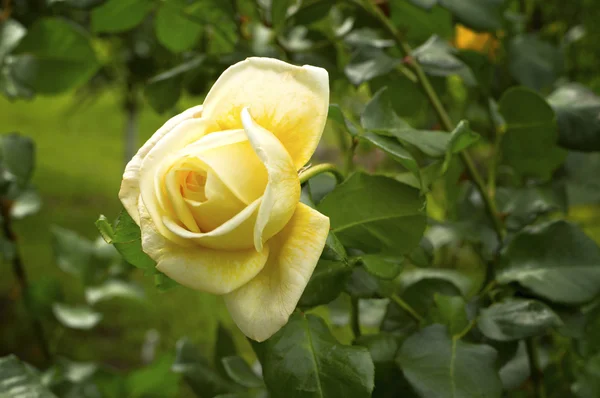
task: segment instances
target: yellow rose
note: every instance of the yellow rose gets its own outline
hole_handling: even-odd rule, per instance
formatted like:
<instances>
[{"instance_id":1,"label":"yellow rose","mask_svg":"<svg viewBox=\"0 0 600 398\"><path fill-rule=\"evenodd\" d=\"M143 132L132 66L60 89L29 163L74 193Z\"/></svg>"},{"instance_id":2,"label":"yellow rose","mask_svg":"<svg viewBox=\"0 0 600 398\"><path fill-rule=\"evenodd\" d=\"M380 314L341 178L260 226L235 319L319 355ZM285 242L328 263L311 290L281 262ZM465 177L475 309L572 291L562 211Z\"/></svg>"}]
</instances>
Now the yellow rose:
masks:
<instances>
[{"instance_id":1,"label":"yellow rose","mask_svg":"<svg viewBox=\"0 0 600 398\"><path fill-rule=\"evenodd\" d=\"M457 23L455 30L455 48L466 50L471 50L483 53L487 53L491 59L494 59L499 45L498 41L491 33L479 33L471 30Z\"/></svg>"},{"instance_id":2,"label":"yellow rose","mask_svg":"<svg viewBox=\"0 0 600 398\"><path fill-rule=\"evenodd\" d=\"M311 66L297 67L275 59L251 58L229 67L218 79L206 97L204 104L190 109L170 119L143 146L126 167L119 195L124 207L141 228L143 250L158 263L156 268L184 286L223 296L234 321L247 336L258 341L266 340L283 326L294 309L314 269L325 243L329 228L329 218L299 202L300 186L298 171L311 157L321 137L326 120L329 100L328 74L324 69Z\"/></svg>"}]
</instances>

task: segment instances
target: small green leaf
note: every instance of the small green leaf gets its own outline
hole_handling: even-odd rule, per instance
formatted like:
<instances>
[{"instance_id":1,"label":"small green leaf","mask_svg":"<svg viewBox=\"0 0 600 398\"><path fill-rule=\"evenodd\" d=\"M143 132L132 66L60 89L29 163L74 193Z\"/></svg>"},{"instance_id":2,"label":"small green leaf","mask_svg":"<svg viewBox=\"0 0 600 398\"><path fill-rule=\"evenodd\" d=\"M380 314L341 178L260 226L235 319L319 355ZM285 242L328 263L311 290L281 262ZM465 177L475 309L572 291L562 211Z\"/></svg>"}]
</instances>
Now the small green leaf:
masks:
<instances>
[{"instance_id":1,"label":"small green leaf","mask_svg":"<svg viewBox=\"0 0 600 398\"><path fill-rule=\"evenodd\" d=\"M17 46L20 41L26 34L26 28L17 21L9 18L4 21L0 23L0 65L2 64L5 57L7 55Z\"/></svg>"},{"instance_id":2,"label":"small green leaf","mask_svg":"<svg viewBox=\"0 0 600 398\"><path fill-rule=\"evenodd\" d=\"M355 398L370 397L373 389L374 368L372 360L367 350L363 347L345 346L336 341L322 319L315 316L294 312L284 327L272 337L263 343L254 343L253 346L262 364L265 382L272 396L292 396L300 398L341 397Z\"/></svg>"},{"instance_id":3,"label":"small green leaf","mask_svg":"<svg viewBox=\"0 0 600 398\"><path fill-rule=\"evenodd\" d=\"M402 129L411 128L408 124L397 115L393 107L391 97L392 94L386 85L375 93L370 101L365 107L361 115L361 125L365 130L380 131L385 131L387 132Z\"/></svg>"},{"instance_id":4,"label":"small green leaf","mask_svg":"<svg viewBox=\"0 0 600 398\"><path fill-rule=\"evenodd\" d=\"M331 9L335 5L336 0L317 0L309 3L305 2L304 1L302 5L292 16L294 24L299 26L306 25L310 25L321 20L326 17Z\"/></svg>"},{"instance_id":5,"label":"small green leaf","mask_svg":"<svg viewBox=\"0 0 600 398\"><path fill-rule=\"evenodd\" d=\"M79 86L88 81L96 72L100 66L90 42L90 38L85 30L71 22L58 18L43 18L37 20L13 52L15 59L13 67L13 74L17 80L41 94L57 94Z\"/></svg>"},{"instance_id":6,"label":"small green leaf","mask_svg":"<svg viewBox=\"0 0 600 398\"><path fill-rule=\"evenodd\" d=\"M331 229L345 246L360 249L366 252L376 252L384 250L396 254L405 254L418 245L425 227L425 217L422 211L424 204L424 200L420 195L418 190L386 177L369 175L359 172L351 176L343 183L339 185L321 201L317 208L321 212L330 217Z\"/></svg>"},{"instance_id":7,"label":"small green leaf","mask_svg":"<svg viewBox=\"0 0 600 398\"><path fill-rule=\"evenodd\" d=\"M109 300L116 298L123 298L141 300L144 296L143 290L139 286L129 282L114 279L112 280L108 280L101 285L87 288L85 292L86 300L90 305L94 305L99 302Z\"/></svg>"},{"instance_id":8,"label":"small green leaf","mask_svg":"<svg viewBox=\"0 0 600 398\"><path fill-rule=\"evenodd\" d=\"M245 387L252 388L260 387L264 385L263 381L254 373L250 367L244 360L244 359L238 356L229 356L221 359L224 368L230 378L237 383Z\"/></svg>"},{"instance_id":9,"label":"small green leaf","mask_svg":"<svg viewBox=\"0 0 600 398\"><path fill-rule=\"evenodd\" d=\"M35 165L35 145L32 139L15 133L2 135L1 144L1 153L2 165L10 174L12 179L22 186L26 185L29 181L32 175Z\"/></svg>"},{"instance_id":10,"label":"small green leaf","mask_svg":"<svg viewBox=\"0 0 600 398\"><path fill-rule=\"evenodd\" d=\"M140 24L144 19L153 6L153 0L109 0L100 6L93 9L91 13L91 24L92 30L96 33L115 33L129 30Z\"/></svg>"},{"instance_id":11,"label":"small green leaf","mask_svg":"<svg viewBox=\"0 0 600 398\"><path fill-rule=\"evenodd\" d=\"M504 93L499 102L499 110L506 122L506 130L502 143L502 152L504 162L512 166L516 171L525 176L536 177L543 179L549 179L553 171L562 164L567 153L557 146L557 127L554 112L544 99L534 92L524 88L513 88Z\"/></svg>"},{"instance_id":12,"label":"small green leaf","mask_svg":"<svg viewBox=\"0 0 600 398\"><path fill-rule=\"evenodd\" d=\"M352 55L350 61L346 66L344 70L348 78L352 84L357 85L370 80L378 76L385 75L399 65L401 61L389 56L379 48L369 47L359 47Z\"/></svg>"},{"instance_id":13,"label":"small green leaf","mask_svg":"<svg viewBox=\"0 0 600 398\"><path fill-rule=\"evenodd\" d=\"M600 249L597 244L575 225L562 220L559 220L529 227L516 234L502 253L501 260L504 267L497 275L498 282L503 284L517 282L537 295L559 303L572 304L579 304L594 299L600 292Z\"/></svg>"},{"instance_id":14,"label":"small green leaf","mask_svg":"<svg viewBox=\"0 0 600 398\"><path fill-rule=\"evenodd\" d=\"M502 385L495 367L495 363L497 355L495 350L488 345L467 343L449 336L445 327L441 325L432 325L412 335L404 341L396 359L405 376L414 388L424 397L450 398L459 397L472 397L499 398L502 393Z\"/></svg>"},{"instance_id":15,"label":"small green leaf","mask_svg":"<svg viewBox=\"0 0 600 398\"><path fill-rule=\"evenodd\" d=\"M355 136L359 135L358 127L350 120L345 116L342 110L338 104L330 104L328 112L328 119L333 120L341 126L345 128L345 129L350 135Z\"/></svg>"},{"instance_id":16,"label":"small green leaf","mask_svg":"<svg viewBox=\"0 0 600 398\"><path fill-rule=\"evenodd\" d=\"M522 85L538 91L550 88L555 81L560 77L563 69L563 57L559 49L551 44L541 40L535 34L528 34L513 36L508 45L508 51L509 69L514 78Z\"/></svg>"},{"instance_id":17,"label":"small green leaf","mask_svg":"<svg viewBox=\"0 0 600 398\"><path fill-rule=\"evenodd\" d=\"M460 296L448 296L436 293L434 296L434 301L437 308L433 316L434 322L443 324L447 326L449 333L453 336L460 334L467 327L468 323L465 300Z\"/></svg>"},{"instance_id":18,"label":"small green leaf","mask_svg":"<svg viewBox=\"0 0 600 398\"><path fill-rule=\"evenodd\" d=\"M418 165L412 154L405 149L398 141L398 140L392 137L388 137L371 133L367 133L360 136L360 138L365 140L389 154L392 158L401 164L405 168L418 178L420 174Z\"/></svg>"},{"instance_id":19,"label":"small green leaf","mask_svg":"<svg viewBox=\"0 0 600 398\"><path fill-rule=\"evenodd\" d=\"M22 362L15 355L10 355L0 358L0 396L8 398L24 397L47 398L58 398L42 383L41 379L31 366Z\"/></svg>"},{"instance_id":20,"label":"small green leaf","mask_svg":"<svg viewBox=\"0 0 600 398\"><path fill-rule=\"evenodd\" d=\"M379 278L386 280L392 280L402 271L403 257L398 257L388 256L377 254L373 254L371 255L364 255L360 257L360 259L365 269L371 274Z\"/></svg>"},{"instance_id":21,"label":"small green leaf","mask_svg":"<svg viewBox=\"0 0 600 398\"><path fill-rule=\"evenodd\" d=\"M412 51L412 55L419 63L427 74L434 76L442 76L459 75L468 85L474 85L475 79L473 74L460 58L455 55L459 52L455 48L451 47L447 42L436 35L434 35L423 44Z\"/></svg>"},{"instance_id":22,"label":"small green leaf","mask_svg":"<svg viewBox=\"0 0 600 398\"><path fill-rule=\"evenodd\" d=\"M394 25L398 27L400 31L405 32L406 39L411 42L422 42L428 39L431 35L435 34L445 39L451 39L454 33L454 29L452 15L449 11L437 5L428 10L420 7L414 4L415 0L409 1L395 0L389 2L391 10L391 20ZM427 0L417 0L421 2Z\"/></svg>"},{"instance_id":23,"label":"small green leaf","mask_svg":"<svg viewBox=\"0 0 600 398\"><path fill-rule=\"evenodd\" d=\"M239 391L240 387L235 385L222 377L219 373L210 366L206 358L204 358L198 349L188 339L182 339L177 342L176 350L176 358L172 367L172 371L183 375L184 379L197 396L201 397L205 396L212 397L220 394L233 393Z\"/></svg>"},{"instance_id":24,"label":"small green leaf","mask_svg":"<svg viewBox=\"0 0 600 398\"><path fill-rule=\"evenodd\" d=\"M69 328L87 330L91 329L97 325L102 319L102 314L93 311L90 307L84 306L71 306L59 303L53 303L53 312L58 321L64 326Z\"/></svg>"},{"instance_id":25,"label":"small green leaf","mask_svg":"<svg viewBox=\"0 0 600 398\"><path fill-rule=\"evenodd\" d=\"M504 0L439 0L440 4L451 12L456 18L460 22L468 27L477 31L494 31L502 28L502 12Z\"/></svg>"},{"instance_id":26,"label":"small green leaf","mask_svg":"<svg viewBox=\"0 0 600 398\"><path fill-rule=\"evenodd\" d=\"M488 308L482 310L478 322L478 327L485 336L491 339L502 341L507 341L518 340L539 335L545 333L548 329L562 325L561 319L547 306L540 301L532 300L513 299L494 304Z\"/></svg>"},{"instance_id":27,"label":"small green leaf","mask_svg":"<svg viewBox=\"0 0 600 398\"><path fill-rule=\"evenodd\" d=\"M271 2L270 12L271 10L271 23L276 33L280 31L284 27L289 7L295 3L291 0L275 0Z\"/></svg>"},{"instance_id":28,"label":"small green leaf","mask_svg":"<svg viewBox=\"0 0 600 398\"><path fill-rule=\"evenodd\" d=\"M587 88L577 83L571 83L560 87L556 90L547 98L548 102L552 107L556 113L558 125L559 138L558 141L561 146L568 149L579 151L600 151L600 98Z\"/></svg>"},{"instance_id":29,"label":"small green leaf","mask_svg":"<svg viewBox=\"0 0 600 398\"><path fill-rule=\"evenodd\" d=\"M113 243L115 247L127 262L139 268L150 270L154 270L155 262L146 254L142 251L141 240L141 232L139 227L126 211L123 210L117 219L114 226L114 234Z\"/></svg>"},{"instance_id":30,"label":"small green leaf","mask_svg":"<svg viewBox=\"0 0 600 398\"><path fill-rule=\"evenodd\" d=\"M162 45L173 52L177 53L192 49L198 40L203 29L203 26L189 19L184 16L184 9L187 4L185 0L171 0L162 3L157 12L154 21L154 25L157 38Z\"/></svg>"},{"instance_id":31,"label":"small green leaf","mask_svg":"<svg viewBox=\"0 0 600 398\"><path fill-rule=\"evenodd\" d=\"M213 361L217 369L223 376L228 376L223 366L222 359L226 357L233 356L237 355L235 343L229 331L219 322L217 329L216 343L215 344L214 361Z\"/></svg>"}]
</instances>

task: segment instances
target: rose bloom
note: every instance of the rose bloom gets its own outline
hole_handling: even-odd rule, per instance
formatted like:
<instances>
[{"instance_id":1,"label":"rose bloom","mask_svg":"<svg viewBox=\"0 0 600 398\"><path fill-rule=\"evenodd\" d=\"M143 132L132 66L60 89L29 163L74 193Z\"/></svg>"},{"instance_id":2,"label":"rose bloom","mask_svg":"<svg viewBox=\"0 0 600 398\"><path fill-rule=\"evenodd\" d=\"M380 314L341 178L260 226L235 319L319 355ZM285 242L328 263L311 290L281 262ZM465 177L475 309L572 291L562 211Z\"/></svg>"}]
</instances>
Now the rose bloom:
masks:
<instances>
[{"instance_id":1,"label":"rose bloom","mask_svg":"<svg viewBox=\"0 0 600 398\"><path fill-rule=\"evenodd\" d=\"M221 75L209 92L203 105L191 108L167 121L143 146L126 166L119 196L126 210L141 228L142 248L157 264L157 269L181 284L191 288L224 296L227 308L238 327L250 338L259 341L269 338L287 322L309 280L325 244L329 228L329 218L300 202L300 185L298 173L315 151L326 122L329 99L328 73L323 69L311 66L298 67L270 58L249 58L230 67Z\"/></svg>"}]
</instances>

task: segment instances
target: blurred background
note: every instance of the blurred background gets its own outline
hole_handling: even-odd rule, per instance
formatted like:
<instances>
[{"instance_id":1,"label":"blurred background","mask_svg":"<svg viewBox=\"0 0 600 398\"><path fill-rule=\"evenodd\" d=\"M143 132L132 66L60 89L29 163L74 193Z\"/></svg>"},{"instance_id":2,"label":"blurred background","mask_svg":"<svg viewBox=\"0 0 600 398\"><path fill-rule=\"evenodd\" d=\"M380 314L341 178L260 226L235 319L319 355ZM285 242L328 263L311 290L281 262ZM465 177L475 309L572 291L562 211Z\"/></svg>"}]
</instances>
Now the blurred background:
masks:
<instances>
[{"instance_id":1,"label":"blurred background","mask_svg":"<svg viewBox=\"0 0 600 398\"><path fill-rule=\"evenodd\" d=\"M230 319L220 298L165 283L124 263L111 246L104 244L94 223L102 213L112 222L122 209L117 197L124 164L168 118L201 102L214 81L226 67L249 56L269 56L297 64L312 64L328 69L331 81L331 103L339 104L349 118L355 120L372 94L387 85L395 111L413 125L431 129L439 128L424 96L412 82L402 57L374 19L351 0L1 0L0 11L0 132L28 136L35 144L35 164L30 187L6 200L19 204L13 223L15 242L1 241L6 252L0 280L0 356L12 353L33 364L43 365L44 358L25 308L26 301L33 307L53 353L77 361L96 361L118 371L140 368L155 358L164 359L155 374L169 369L178 339L187 336L209 358L213 353L220 325L230 331L236 345L245 357L253 356L249 345ZM436 34L435 50L420 61L429 61L433 84L453 116L468 119L476 132L489 130L486 104L470 82L482 69L491 67L493 78L487 88L493 98L512 85L525 85L548 97L563 80L587 85L591 95L600 94L600 2L593 0L484 0L478 1L372 0L416 49ZM583 222L592 236L600 237L599 194L588 190L600 169L600 158L594 154L574 154L568 159L576 175L582 205L570 216ZM344 154L352 141L330 120L314 162L331 161L344 167ZM369 171L394 169L379 151L361 143L355 161ZM22 289L10 270L14 252L5 245L16 247L27 273L30 287L27 300L21 301ZM182 396L186 393L176 378L160 377L162 396ZM351 339L346 322L330 315L337 337L347 342ZM477 154L485 159L485 148ZM318 309L326 315L331 308Z\"/></svg>"}]
</instances>

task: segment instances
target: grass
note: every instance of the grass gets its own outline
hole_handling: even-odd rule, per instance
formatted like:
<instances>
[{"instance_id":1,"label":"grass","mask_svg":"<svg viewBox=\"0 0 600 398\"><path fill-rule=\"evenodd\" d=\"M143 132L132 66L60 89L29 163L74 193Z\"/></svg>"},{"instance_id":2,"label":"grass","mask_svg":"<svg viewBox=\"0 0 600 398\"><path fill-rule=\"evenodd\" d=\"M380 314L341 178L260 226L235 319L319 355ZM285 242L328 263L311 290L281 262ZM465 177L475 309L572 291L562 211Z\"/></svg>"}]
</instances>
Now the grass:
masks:
<instances>
[{"instance_id":1,"label":"grass","mask_svg":"<svg viewBox=\"0 0 600 398\"><path fill-rule=\"evenodd\" d=\"M50 227L55 225L74 230L92 240L98 236L94 223L100 213L112 220L121 209L117 196L123 169L123 135L124 118L117 99L111 95L104 95L88 106L76 106L73 97L39 98L33 101L12 103L0 97L1 133L17 131L34 139L37 147L37 164L33 180L43 199L43 208L38 214L17 222L15 226L19 239L19 247L32 285L55 279L60 283L67 303L83 302L83 293L79 281L59 270L54 259L51 244ZM152 277L145 277L137 271L135 277L143 286L148 299L142 303L116 299L98 307L105 316L99 327L91 332L65 331L54 322L46 322L47 334L56 353L78 360L99 360L121 368L134 367L140 365L140 353L148 331L154 329L160 333L159 352L173 352L176 340L185 335L200 345L208 355L212 349L217 322L233 325L220 298L180 287L162 294L155 290ZM15 353L34 362L37 354L32 338L31 331L15 288L16 283L5 262L3 273L5 277L0 280L0 296L4 297L0 305L0 354ZM140 145L167 119L146 108L141 112L139 128ZM250 352L249 345L236 328L231 328L238 346L246 353Z\"/></svg>"}]
</instances>

